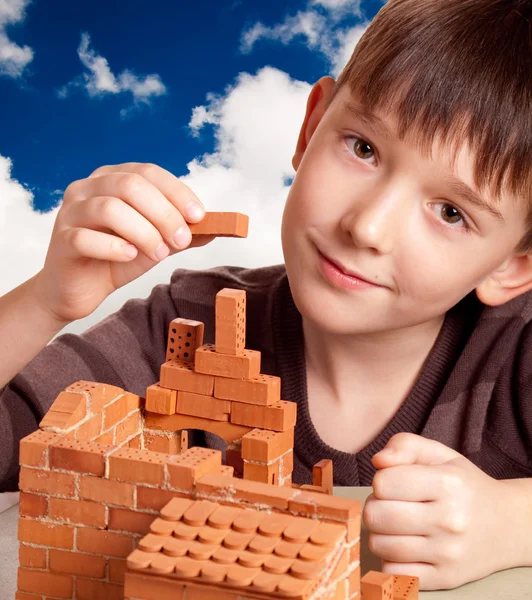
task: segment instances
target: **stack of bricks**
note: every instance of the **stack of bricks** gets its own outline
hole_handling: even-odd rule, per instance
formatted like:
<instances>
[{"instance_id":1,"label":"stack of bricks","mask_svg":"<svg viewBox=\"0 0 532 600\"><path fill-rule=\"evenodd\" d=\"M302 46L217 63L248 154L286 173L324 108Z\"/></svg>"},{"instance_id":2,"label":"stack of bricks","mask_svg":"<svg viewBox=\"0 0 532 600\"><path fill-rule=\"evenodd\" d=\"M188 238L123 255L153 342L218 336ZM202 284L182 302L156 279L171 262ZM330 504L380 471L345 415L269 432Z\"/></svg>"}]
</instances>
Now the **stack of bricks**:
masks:
<instances>
[{"instance_id":1,"label":"stack of bricks","mask_svg":"<svg viewBox=\"0 0 532 600\"><path fill-rule=\"evenodd\" d=\"M177 317L170 323L166 358L160 369L160 380L146 389L146 405L145 438L150 447L169 452L178 452L181 446L179 431L185 429L200 429L214 433L227 442L226 463L234 467L236 473L247 479L277 485L290 485L293 468L293 446L297 404L281 399L280 378L261 373L261 356L259 351L245 348L246 332L246 293L242 290L226 288L217 293L215 308L215 344L204 344L204 323Z\"/></svg>"},{"instance_id":2,"label":"stack of bricks","mask_svg":"<svg viewBox=\"0 0 532 600\"><path fill-rule=\"evenodd\" d=\"M202 448L192 448L176 456L143 449L142 418L144 399L114 386L80 380L60 394L40 424L40 429L22 440L20 446L19 567L17 600L37 600L61 598L120 600L123 596L123 582L127 558L163 506L179 491L179 495L192 497L196 481L207 473L231 473L232 469L221 465L221 452Z\"/></svg>"},{"instance_id":3,"label":"stack of bricks","mask_svg":"<svg viewBox=\"0 0 532 600\"><path fill-rule=\"evenodd\" d=\"M355 500L333 497L325 494L276 486L218 474L210 474L197 481L195 501L175 499L165 506L150 528L150 533L140 540L136 550L129 555L125 583L125 597L132 600L159 600L163 598L194 600L237 600L288 597L298 600L354 600L360 598L360 531L361 503Z\"/></svg>"}]
</instances>

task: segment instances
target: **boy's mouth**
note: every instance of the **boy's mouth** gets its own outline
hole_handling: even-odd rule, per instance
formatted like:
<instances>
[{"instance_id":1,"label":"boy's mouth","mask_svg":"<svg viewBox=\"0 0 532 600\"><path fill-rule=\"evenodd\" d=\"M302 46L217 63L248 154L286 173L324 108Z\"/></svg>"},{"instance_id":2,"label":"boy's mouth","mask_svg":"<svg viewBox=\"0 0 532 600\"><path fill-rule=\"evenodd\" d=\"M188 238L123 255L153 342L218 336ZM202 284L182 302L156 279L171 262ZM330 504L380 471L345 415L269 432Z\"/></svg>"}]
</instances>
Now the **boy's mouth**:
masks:
<instances>
[{"instance_id":1,"label":"boy's mouth","mask_svg":"<svg viewBox=\"0 0 532 600\"><path fill-rule=\"evenodd\" d=\"M330 258L317 248L320 264L320 268L328 280L332 280L336 284L343 288L358 289L369 287L384 287L373 283L357 272L351 269L346 268L338 261Z\"/></svg>"}]
</instances>

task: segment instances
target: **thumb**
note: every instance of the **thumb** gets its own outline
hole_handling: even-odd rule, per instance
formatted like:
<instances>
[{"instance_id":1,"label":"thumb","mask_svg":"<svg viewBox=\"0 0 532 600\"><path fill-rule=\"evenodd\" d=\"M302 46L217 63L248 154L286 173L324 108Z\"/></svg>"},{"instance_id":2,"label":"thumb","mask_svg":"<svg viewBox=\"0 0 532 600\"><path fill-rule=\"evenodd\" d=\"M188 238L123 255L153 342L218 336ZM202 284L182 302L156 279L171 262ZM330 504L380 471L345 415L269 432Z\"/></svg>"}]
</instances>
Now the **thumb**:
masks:
<instances>
[{"instance_id":1,"label":"thumb","mask_svg":"<svg viewBox=\"0 0 532 600\"><path fill-rule=\"evenodd\" d=\"M419 435L408 433L399 433L390 438L386 446L372 457L372 464L378 469L399 465L414 464L433 465L442 464L455 459L461 457L462 455L445 445L437 441L426 438Z\"/></svg>"}]
</instances>

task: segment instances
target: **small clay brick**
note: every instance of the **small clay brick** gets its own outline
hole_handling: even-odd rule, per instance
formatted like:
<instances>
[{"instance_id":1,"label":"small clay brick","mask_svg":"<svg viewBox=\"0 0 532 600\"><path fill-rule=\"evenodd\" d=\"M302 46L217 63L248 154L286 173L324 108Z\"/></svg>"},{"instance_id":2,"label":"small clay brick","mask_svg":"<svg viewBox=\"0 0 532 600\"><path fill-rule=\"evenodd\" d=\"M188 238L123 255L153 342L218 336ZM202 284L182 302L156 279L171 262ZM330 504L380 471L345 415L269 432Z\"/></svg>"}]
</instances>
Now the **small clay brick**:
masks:
<instances>
[{"instance_id":1,"label":"small clay brick","mask_svg":"<svg viewBox=\"0 0 532 600\"><path fill-rule=\"evenodd\" d=\"M24 467L20 468L19 485L20 491L27 491L40 492L52 495L61 496L73 497L75 493L75 478L73 474Z\"/></svg>"},{"instance_id":2,"label":"small clay brick","mask_svg":"<svg viewBox=\"0 0 532 600\"><path fill-rule=\"evenodd\" d=\"M319 520L301 517L294 517L284 531L283 534L284 539L290 542L297 543L306 543L312 534L317 528L319 524Z\"/></svg>"},{"instance_id":3,"label":"small clay brick","mask_svg":"<svg viewBox=\"0 0 532 600\"><path fill-rule=\"evenodd\" d=\"M180 521L185 511L192 506L193 502L191 499L178 497L174 497L161 509L160 514L162 518L168 521Z\"/></svg>"},{"instance_id":4,"label":"small clay brick","mask_svg":"<svg viewBox=\"0 0 532 600\"><path fill-rule=\"evenodd\" d=\"M114 448L94 442L91 442L68 439L61 439L50 446L50 464L52 468L103 476L105 472L105 457Z\"/></svg>"},{"instance_id":5,"label":"small clay brick","mask_svg":"<svg viewBox=\"0 0 532 600\"><path fill-rule=\"evenodd\" d=\"M141 447L141 441L142 435L140 434L133 437L135 438L130 439L128 443L128 447L136 449L140 449Z\"/></svg>"},{"instance_id":6,"label":"small clay brick","mask_svg":"<svg viewBox=\"0 0 532 600\"><path fill-rule=\"evenodd\" d=\"M235 476L234 475L234 467L230 465L222 465L220 473L223 475L231 477Z\"/></svg>"},{"instance_id":7,"label":"small clay brick","mask_svg":"<svg viewBox=\"0 0 532 600\"><path fill-rule=\"evenodd\" d=\"M113 428L108 431L103 433L96 437L93 441L100 444L107 445L111 446L111 445L115 446L115 428Z\"/></svg>"},{"instance_id":8,"label":"small clay brick","mask_svg":"<svg viewBox=\"0 0 532 600\"><path fill-rule=\"evenodd\" d=\"M126 572L123 593L125 598L152 598L156 597L159 600L184 600L184 595L185 585L173 579L161 577L153 577L140 572L130 571L132 572Z\"/></svg>"},{"instance_id":9,"label":"small clay brick","mask_svg":"<svg viewBox=\"0 0 532 600\"><path fill-rule=\"evenodd\" d=\"M134 544L134 539L130 535L89 528L78 528L76 533L77 537L77 546L78 550L95 554L124 558L133 550Z\"/></svg>"},{"instance_id":10,"label":"small clay brick","mask_svg":"<svg viewBox=\"0 0 532 600\"><path fill-rule=\"evenodd\" d=\"M43 548L37 548L29 546L25 544L19 544L19 562L20 566L37 569L45 569L47 566L47 556L48 550Z\"/></svg>"},{"instance_id":11,"label":"small clay brick","mask_svg":"<svg viewBox=\"0 0 532 600\"><path fill-rule=\"evenodd\" d=\"M188 224L192 235L213 235L219 237L231 237L246 238L248 234L249 218L247 215L236 212L222 212L210 211L205 213L204 217L199 223Z\"/></svg>"},{"instance_id":12,"label":"small clay brick","mask_svg":"<svg viewBox=\"0 0 532 600\"><path fill-rule=\"evenodd\" d=\"M340 557L337 562L335 567L330 576L331 580L342 579L346 577L349 564L349 549L342 549Z\"/></svg>"},{"instance_id":13,"label":"small clay brick","mask_svg":"<svg viewBox=\"0 0 532 600\"><path fill-rule=\"evenodd\" d=\"M394 579L393 575L375 571L368 571L361 580L361 597L365 600L392 600L393 596L393 583Z\"/></svg>"},{"instance_id":14,"label":"small clay brick","mask_svg":"<svg viewBox=\"0 0 532 600\"><path fill-rule=\"evenodd\" d=\"M354 546L351 547L350 552L350 562L360 561L360 541L357 541Z\"/></svg>"},{"instance_id":15,"label":"small clay brick","mask_svg":"<svg viewBox=\"0 0 532 600\"><path fill-rule=\"evenodd\" d=\"M260 373L257 377L247 380L230 379L225 377L215 377L214 384L214 396L218 398L259 405L271 405L280 401L281 382L279 377Z\"/></svg>"},{"instance_id":16,"label":"small clay brick","mask_svg":"<svg viewBox=\"0 0 532 600\"><path fill-rule=\"evenodd\" d=\"M242 437L242 459L251 460L261 462L268 462L274 460L292 449L294 445L294 428L290 428L283 432L277 432L268 430L254 429Z\"/></svg>"},{"instance_id":17,"label":"small clay brick","mask_svg":"<svg viewBox=\"0 0 532 600\"><path fill-rule=\"evenodd\" d=\"M129 405L130 403L130 398L125 394L117 398L103 409L103 432L114 426L125 418L130 411Z\"/></svg>"},{"instance_id":18,"label":"small clay brick","mask_svg":"<svg viewBox=\"0 0 532 600\"><path fill-rule=\"evenodd\" d=\"M102 433L103 412L99 412L88 420L78 426L75 430L75 439L80 440L88 441L92 441Z\"/></svg>"},{"instance_id":19,"label":"small clay brick","mask_svg":"<svg viewBox=\"0 0 532 600\"><path fill-rule=\"evenodd\" d=\"M105 557L82 553L50 549L49 554L49 567L52 572L98 578L105 578L106 565L106 561Z\"/></svg>"},{"instance_id":20,"label":"small clay brick","mask_svg":"<svg viewBox=\"0 0 532 600\"><path fill-rule=\"evenodd\" d=\"M241 454L241 449L234 447L227 447L226 449L225 464L233 468L234 472L240 477L243 475L244 469L244 465Z\"/></svg>"},{"instance_id":21,"label":"small clay brick","mask_svg":"<svg viewBox=\"0 0 532 600\"><path fill-rule=\"evenodd\" d=\"M293 496L290 500L289 509L291 512L300 513L306 515L316 515L322 517L330 517L347 521L355 518L362 513L361 502L357 500L327 495L327 494L296 490Z\"/></svg>"},{"instance_id":22,"label":"small clay brick","mask_svg":"<svg viewBox=\"0 0 532 600\"><path fill-rule=\"evenodd\" d=\"M251 462L244 460L244 466L243 475L246 480L266 483L272 485L279 485L279 478L280 458L270 463L263 463Z\"/></svg>"},{"instance_id":23,"label":"small clay brick","mask_svg":"<svg viewBox=\"0 0 532 600\"><path fill-rule=\"evenodd\" d=\"M122 445L126 440L139 433L142 427L142 419L140 411L135 411L127 416L124 420L116 425L114 443L118 446Z\"/></svg>"},{"instance_id":24,"label":"small clay brick","mask_svg":"<svg viewBox=\"0 0 532 600\"><path fill-rule=\"evenodd\" d=\"M103 599L108 600L123 600L123 586L118 584L81 577L77 577L75 584L75 594L74 598L81 600Z\"/></svg>"},{"instance_id":25,"label":"small clay brick","mask_svg":"<svg viewBox=\"0 0 532 600\"><path fill-rule=\"evenodd\" d=\"M49 515L52 520L57 521L64 521L70 524L85 525L97 528L105 528L107 524L106 517L105 505L97 502L78 500L73 500L58 498L49 498Z\"/></svg>"},{"instance_id":26,"label":"small clay brick","mask_svg":"<svg viewBox=\"0 0 532 600\"><path fill-rule=\"evenodd\" d=\"M120 448L108 457L109 465L109 479L113 479L127 482L140 483L144 483L162 486L164 482L164 465L168 456L162 453L158 453L144 450L138 450L130 448Z\"/></svg>"},{"instance_id":27,"label":"small clay brick","mask_svg":"<svg viewBox=\"0 0 532 600\"><path fill-rule=\"evenodd\" d=\"M197 481L208 473L220 473L221 467L221 452L217 450L198 447L193 447L182 453L168 458L166 465L168 472L169 486L181 490L191 490Z\"/></svg>"},{"instance_id":28,"label":"small clay brick","mask_svg":"<svg viewBox=\"0 0 532 600\"><path fill-rule=\"evenodd\" d=\"M72 598L74 589L73 582L73 577L69 575L50 573L46 571L32 570L21 567L18 568L17 589L22 592L30 592L39 594L39 599L42 594L56 598Z\"/></svg>"},{"instance_id":29,"label":"small clay brick","mask_svg":"<svg viewBox=\"0 0 532 600\"><path fill-rule=\"evenodd\" d=\"M124 389L104 383L80 380L66 388L66 391L70 391L84 394L87 399L89 409L95 414L101 411L105 405L111 402L116 398L124 393Z\"/></svg>"},{"instance_id":30,"label":"small clay brick","mask_svg":"<svg viewBox=\"0 0 532 600\"><path fill-rule=\"evenodd\" d=\"M168 339L166 355L166 360L175 359L182 360L188 362L194 361L195 353L196 349L203 344L204 330L204 325L202 322L188 319L176 318L170 322L168 334Z\"/></svg>"},{"instance_id":31,"label":"small clay brick","mask_svg":"<svg viewBox=\"0 0 532 600\"><path fill-rule=\"evenodd\" d=\"M241 355L234 356L216 353L214 344L205 344L196 349L195 372L200 373L237 379L251 379L255 378L260 374L261 360L261 355L260 351L245 349Z\"/></svg>"},{"instance_id":32,"label":"small clay brick","mask_svg":"<svg viewBox=\"0 0 532 600\"><path fill-rule=\"evenodd\" d=\"M184 430L180 432L180 452L185 452L189 447L189 438L188 431Z\"/></svg>"},{"instance_id":33,"label":"small clay brick","mask_svg":"<svg viewBox=\"0 0 532 600\"><path fill-rule=\"evenodd\" d=\"M180 451L180 435L176 432L152 432L145 429L144 432L144 446L146 450L168 454L178 454Z\"/></svg>"},{"instance_id":34,"label":"small clay brick","mask_svg":"<svg viewBox=\"0 0 532 600\"><path fill-rule=\"evenodd\" d=\"M159 511L173 498L176 496L176 492L150 487L138 486L137 489L137 509L149 509Z\"/></svg>"},{"instance_id":35,"label":"small clay brick","mask_svg":"<svg viewBox=\"0 0 532 600\"><path fill-rule=\"evenodd\" d=\"M20 517L18 524L18 537L19 541L37 545L61 548L69 549L73 549L74 529L68 526L43 523L39 521Z\"/></svg>"},{"instance_id":36,"label":"small clay brick","mask_svg":"<svg viewBox=\"0 0 532 600\"><path fill-rule=\"evenodd\" d=\"M243 435L249 432L252 428L233 424L228 422L215 421L184 415L158 415L154 413L146 412L144 424L145 428L154 430L171 431L177 431L195 429L211 432L224 440L230 444L237 440L241 439Z\"/></svg>"},{"instance_id":37,"label":"small clay brick","mask_svg":"<svg viewBox=\"0 0 532 600\"><path fill-rule=\"evenodd\" d=\"M419 578L415 576L401 575L393 575L393 600L417 600L419 592Z\"/></svg>"},{"instance_id":38,"label":"small clay brick","mask_svg":"<svg viewBox=\"0 0 532 600\"><path fill-rule=\"evenodd\" d=\"M124 559L120 559L112 558L108 559L109 569L109 581L119 583L123 585L124 581L125 573L127 569L127 561Z\"/></svg>"},{"instance_id":39,"label":"small clay brick","mask_svg":"<svg viewBox=\"0 0 532 600\"><path fill-rule=\"evenodd\" d=\"M88 413L88 405L86 395L74 392L64 391L59 393L59 394L51 405L49 410L59 413L65 413L69 415L73 418L73 423L77 422L85 418Z\"/></svg>"},{"instance_id":40,"label":"small clay brick","mask_svg":"<svg viewBox=\"0 0 532 600\"><path fill-rule=\"evenodd\" d=\"M279 459L280 461L279 477L282 479L292 474L294 466L294 455L293 450L291 450L285 454Z\"/></svg>"},{"instance_id":41,"label":"small clay brick","mask_svg":"<svg viewBox=\"0 0 532 600\"><path fill-rule=\"evenodd\" d=\"M15 594L15 600L42 600L42 597L39 593L39 595L28 593L17 591Z\"/></svg>"},{"instance_id":42,"label":"small clay brick","mask_svg":"<svg viewBox=\"0 0 532 600\"><path fill-rule=\"evenodd\" d=\"M80 476L79 483L79 497L83 499L115 505L127 507L133 507L134 503L134 494L135 486L131 484L89 476Z\"/></svg>"},{"instance_id":43,"label":"small clay brick","mask_svg":"<svg viewBox=\"0 0 532 600\"><path fill-rule=\"evenodd\" d=\"M51 444L60 438L57 433L43 431L39 429L24 438L20 441L20 454L19 461L20 465L39 467L48 467L48 449Z\"/></svg>"},{"instance_id":44,"label":"small clay brick","mask_svg":"<svg viewBox=\"0 0 532 600\"><path fill-rule=\"evenodd\" d=\"M209 474L200 479L196 485L196 492L199 496L203 494L210 497L214 500L225 500L229 494L232 501L241 501L259 504L263 504L271 507L286 510L288 507L289 498L294 494L294 489L286 487L275 487L268 484L236 478L213 474Z\"/></svg>"},{"instance_id":45,"label":"small clay brick","mask_svg":"<svg viewBox=\"0 0 532 600\"><path fill-rule=\"evenodd\" d=\"M219 421L229 421L229 417L231 410L231 401L215 399L215 397L180 391L177 394L177 402L175 412L181 414Z\"/></svg>"},{"instance_id":46,"label":"small clay brick","mask_svg":"<svg viewBox=\"0 0 532 600\"><path fill-rule=\"evenodd\" d=\"M361 532L361 514L352 519L347 522L347 542L351 542L355 540L359 540Z\"/></svg>"},{"instance_id":47,"label":"small clay brick","mask_svg":"<svg viewBox=\"0 0 532 600\"><path fill-rule=\"evenodd\" d=\"M161 365L159 386L166 389L196 393L206 395L212 395L214 390L214 384L215 380L214 376L197 373L194 370L194 363L181 360L171 359Z\"/></svg>"},{"instance_id":48,"label":"small clay brick","mask_svg":"<svg viewBox=\"0 0 532 600\"><path fill-rule=\"evenodd\" d=\"M110 507L109 510L109 519L108 530L123 531L144 535L149 531L150 526L154 519L154 514L140 512L119 508Z\"/></svg>"},{"instance_id":49,"label":"small clay brick","mask_svg":"<svg viewBox=\"0 0 532 600\"><path fill-rule=\"evenodd\" d=\"M147 387L146 392L146 410L156 413L170 415L176 412L177 391L160 387L158 382Z\"/></svg>"},{"instance_id":50,"label":"small clay brick","mask_svg":"<svg viewBox=\"0 0 532 600\"><path fill-rule=\"evenodd\" d=\"M237 424L276 431L282 432L295 428L297 409L297 403L282 400L270 406L262 406L233 402L231 409L231 422Z\"/></svg>"},{"instance_id":51,"label":"small clay brick","mask_svg":"<svg viewBox=\"0 0 532 600\"><path fill-rule=\"evenodd\" d=\"M230 288L225 288L216 293L215 308L215 348L217 353L236 356L242 354L245 348L246 338L246 294L245 290L234 289Z\"/></svg>"},{"instance_id":52,"label":"small clay brick","mask_svg":"<svg viewBox=\"0 0 532 600\"><path fill-rule=\"evenodd\" d=\"M314 465L313 470L313 485L322 488L325 493L329 494L333 494L333 464L331 459L323 459Z\"/></svg>"},{"instance_id":53,"label":"small clay brick","mask_svg":"<svg viewBox=\"0 0 532 600\"><path fill-rule=\"evenodd\" d=\"M361 572L360 565L358 565L350 574L348 577L348 584L350 590L360 590L361 584L360 586ZM412 600L419 600L417 595L413 597L412 596Z\"/></svg>"},{"instance_id":54,"label":"small clay brick","mask_svg":"<svg viewBox=\"0 0 532 600\"><path fill-rule=\"evenodd\" d=\"M41 517L46 514L48 506L48 497L40 495L24 492L20 492L19 501L19 512L20 516L35 517Z\"/></svg>"}]
</instances>

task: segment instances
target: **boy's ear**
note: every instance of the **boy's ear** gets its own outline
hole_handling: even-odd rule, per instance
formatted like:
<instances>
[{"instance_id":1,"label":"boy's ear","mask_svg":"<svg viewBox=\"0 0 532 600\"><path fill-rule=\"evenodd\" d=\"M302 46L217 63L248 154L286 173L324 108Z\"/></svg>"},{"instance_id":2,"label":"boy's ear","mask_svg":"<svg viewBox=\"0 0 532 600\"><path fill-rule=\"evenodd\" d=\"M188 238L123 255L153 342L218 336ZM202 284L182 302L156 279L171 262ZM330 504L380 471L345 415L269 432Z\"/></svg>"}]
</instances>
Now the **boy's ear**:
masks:
<instances>
[{"instance_id":1,"label":"boy's ear","mask_svg":"<svg viewBox=\"0 0 532 600\"><path fill-rule=\"evenodd\" d=\"M514 254L507 258L503 264L494 271L476 287L476 294L479 300L484 304L492 306L499 306L532 289L532 254Z\"/></svg>"},{"instance_id":2,"label":"boy's ear","mask_svg":"<svg viewBox=\"0 0 532 600\"><path fill-rule=\"evenodd\" d=\"M303 124L301 128L295 151L292 161L293 169L297 170L311 138L325 112L326 105L335 85L335 79L329 76L324 76L315 83L310 93L307 101L306 112Z\"/></svg>"}]
</instances>

